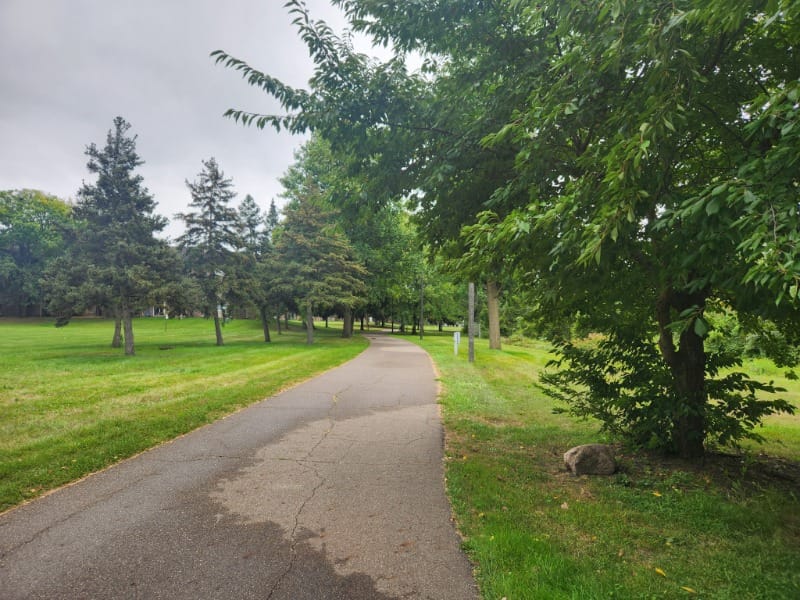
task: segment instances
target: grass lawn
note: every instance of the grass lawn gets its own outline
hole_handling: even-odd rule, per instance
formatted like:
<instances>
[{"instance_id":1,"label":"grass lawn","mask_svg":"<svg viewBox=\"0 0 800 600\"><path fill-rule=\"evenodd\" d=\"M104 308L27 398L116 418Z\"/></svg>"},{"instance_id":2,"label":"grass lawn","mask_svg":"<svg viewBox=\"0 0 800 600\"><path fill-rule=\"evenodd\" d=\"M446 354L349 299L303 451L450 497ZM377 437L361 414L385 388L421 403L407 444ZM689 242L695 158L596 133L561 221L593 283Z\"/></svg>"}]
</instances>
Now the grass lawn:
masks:
<instances>
[{"instance_id":1,"label":"grass lawn","mask_svg":"<svg viewBox=\"0 0 800 600\"><path fill-rule=\"evenodd\" d=\"M466 343L462 343L459 357L454 357L452 338L427 335L422 345L430 352L439 368L444 389L442 400L447 436L447 486L468 553L476 565L479 584L485 600L628 598L800 599L800 492L797 482L764 471L766 463L754 453L748 458L722 456L710 459L704 467L629 453L618 455L622 471L611 477L574 477L563 471L563 452L577 444L603 441L595 424L552 413L553 403L536 388L537 374L547 362L547 345L505 346L503 351L489 351L484 341L478 341L476 364L466 361ZM800 456L800 416L773 416L760 432L769 440L762 450L796 461ZM790 388L786 397L800 404L800 385L758 361L747 366L752 373Z\"/></svg>"},{"instance_id":2,"label":"grass lawn","mask_svg":"<svg viewBox=\"0 0 800 600\"><path fill-rule=\"evenodd\" d=\"M216 347L212 322L201 319L170 320L140 319L135 320L136 357L126 357L121 349L110 349L114 322L97 319L79 319L57 330L49 320L0 320L0 511L214 420L356 356L366 345L364 338L342 339L338 330L318 328L313 347L305 346L305 334L298 324L280 337L272 328L272 344L264 344L259 321L234 320L224 328L225 347Z\"/></svg>"}]
</instances>

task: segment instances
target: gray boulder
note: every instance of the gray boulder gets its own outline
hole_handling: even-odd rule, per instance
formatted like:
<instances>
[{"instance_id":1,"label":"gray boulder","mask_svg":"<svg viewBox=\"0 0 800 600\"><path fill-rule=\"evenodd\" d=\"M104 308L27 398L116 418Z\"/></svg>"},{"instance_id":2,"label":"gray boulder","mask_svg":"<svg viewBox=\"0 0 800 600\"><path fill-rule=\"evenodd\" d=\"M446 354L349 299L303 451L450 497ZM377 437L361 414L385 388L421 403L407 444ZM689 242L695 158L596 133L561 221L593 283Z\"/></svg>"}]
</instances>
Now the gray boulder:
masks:
<instances>
[{"instance_id":1,"label":"gray boulder","mask_svg":"<svg viewBox=\"0 0 800 600\"><path fill-rule=\"evenodd\" d=\"M601 444L588 444L572 448L564 454L564 461L567 469L575 475L612 475L616 470L616 463L612 448L609 446Z\"/></svg>"}]
</instances>

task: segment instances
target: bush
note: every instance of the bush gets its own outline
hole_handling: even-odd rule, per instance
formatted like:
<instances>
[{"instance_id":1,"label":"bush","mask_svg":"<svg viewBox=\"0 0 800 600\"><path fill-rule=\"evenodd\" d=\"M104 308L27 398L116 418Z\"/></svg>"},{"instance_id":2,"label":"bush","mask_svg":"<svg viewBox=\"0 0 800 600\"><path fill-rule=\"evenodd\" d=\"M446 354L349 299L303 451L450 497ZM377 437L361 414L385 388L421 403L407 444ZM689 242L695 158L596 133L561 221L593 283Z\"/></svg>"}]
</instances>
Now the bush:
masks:
<instances>
[{"instance_id":1,"label":"bush","mask_svg":"<svg viewBox=\"0 0 800 600\"><path fill-rule=\"evenodd\" d=\"M677 395L671 373L654 343L647 340L611 335L591 344L564 342L555 345L560 358L552 363L560 370L543 375L541 379L546 393L568 406L567 411L579 417L593 417L600 421L603 429L638 446L672 453L676 452L676 423L686 415L688 403ZM708 355L706 382L707 402L702 406L706 444L734 445L744 438L762 440L753 430L764 416L777 412L793 412L792 406L782 399L759 400L756 393L774 393L786 390L750 379L745 373L735 372L720 376L720 370L741 365L739 357L729 352L716 352Z\"/></svg>"}]
</instances>

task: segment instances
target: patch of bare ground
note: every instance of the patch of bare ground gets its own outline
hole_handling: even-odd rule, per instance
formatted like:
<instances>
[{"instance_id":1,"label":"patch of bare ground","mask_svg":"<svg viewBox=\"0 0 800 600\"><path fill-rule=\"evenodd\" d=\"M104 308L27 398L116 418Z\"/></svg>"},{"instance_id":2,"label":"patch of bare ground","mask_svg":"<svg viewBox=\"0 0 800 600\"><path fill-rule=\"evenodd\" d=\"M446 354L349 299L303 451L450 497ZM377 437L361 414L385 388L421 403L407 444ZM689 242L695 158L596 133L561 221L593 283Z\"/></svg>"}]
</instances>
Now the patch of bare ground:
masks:
<instances>
[{"instance_id":1,"label":"patch of bare ground","mask_svg":"<svg viewBox=\"0 0 800 600\"><path fill-rule=\"evenodd\" d=\"M800 462L765 454L714 452L707 452L704 458L699 460L690 460L643 451L632 452L617 448L616 455L620 466L619 472L635 481L648 478L669 478L677 473L684 473L692 475L692 479L701 485L717 487L724 491L746 494L763 491L768 488L786 492L800 497Z\"/></svg>"}]
</instances>

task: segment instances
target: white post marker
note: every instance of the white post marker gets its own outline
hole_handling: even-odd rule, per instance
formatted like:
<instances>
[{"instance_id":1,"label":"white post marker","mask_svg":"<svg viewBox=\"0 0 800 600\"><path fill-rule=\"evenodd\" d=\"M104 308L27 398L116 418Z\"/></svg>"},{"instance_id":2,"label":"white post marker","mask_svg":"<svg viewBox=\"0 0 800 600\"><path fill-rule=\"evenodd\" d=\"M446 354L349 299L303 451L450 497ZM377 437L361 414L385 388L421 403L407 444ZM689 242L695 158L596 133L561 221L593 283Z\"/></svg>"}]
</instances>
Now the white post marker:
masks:
<instances>
[{"instance_id":1,"label":"white post marker","mask_svg":"<svg viewBox=\"0 0 800 600\"><path fill-rule=\"evenodd\" d=\"M457 331L453 333L454 347L454 353L457 357L458 353L458 350L460 342L461 332Z\"/></svg>"}]
</instances>

